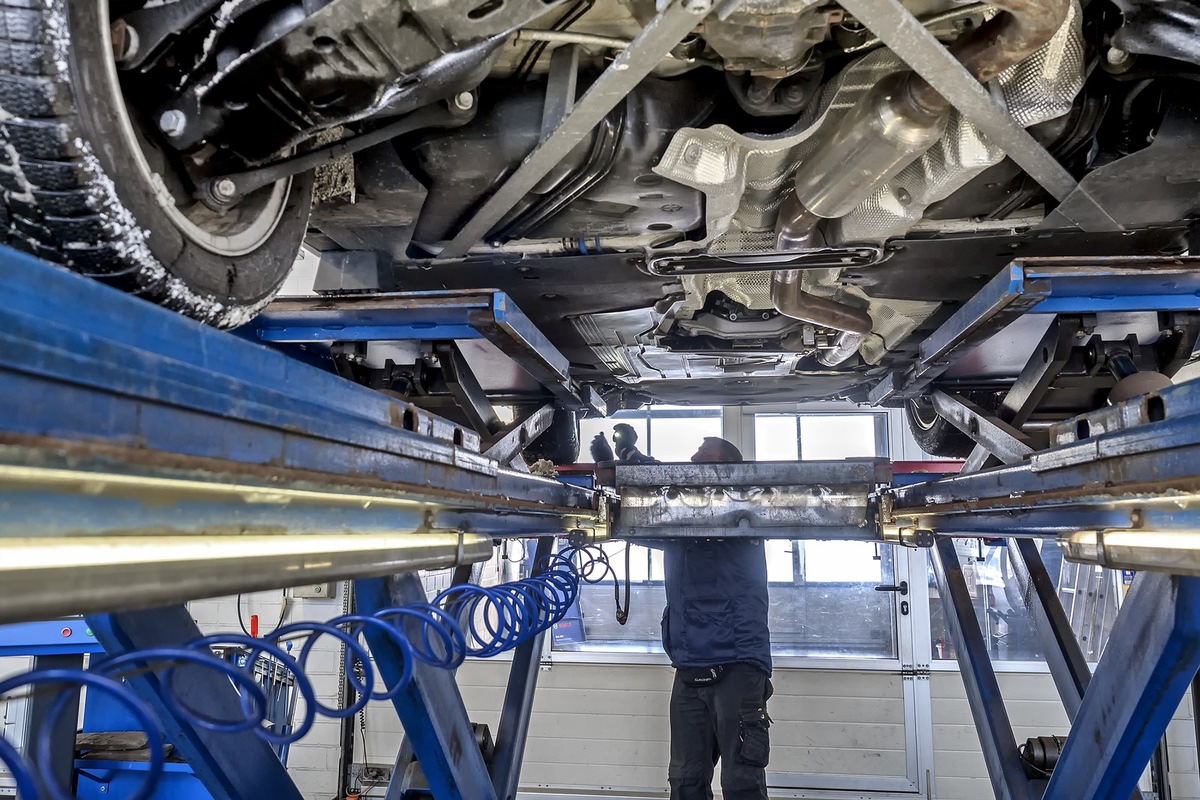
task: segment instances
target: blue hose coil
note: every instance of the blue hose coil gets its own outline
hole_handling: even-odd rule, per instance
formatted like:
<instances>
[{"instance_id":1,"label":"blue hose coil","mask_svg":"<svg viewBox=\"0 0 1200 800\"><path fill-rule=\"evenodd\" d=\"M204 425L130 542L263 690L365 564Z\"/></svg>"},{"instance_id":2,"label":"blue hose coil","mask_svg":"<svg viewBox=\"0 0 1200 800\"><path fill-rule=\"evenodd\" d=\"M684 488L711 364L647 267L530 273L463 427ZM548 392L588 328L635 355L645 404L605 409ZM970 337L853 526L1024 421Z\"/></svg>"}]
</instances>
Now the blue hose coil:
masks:
<instances>
[{"instance_id":1,"label":"blue hose coil","mask_svg":"<svg viewBox=\"0 0 1200 800\"><path fill-rule=\"evenodd\" d=\"M230 733L252 731L277 749L292 744L309 734L318 716L341 719L355 715L371 701L391 701L410 684L417 661L439 669L456 669L467 657L492 658L530 641L560 622L578 598L581 579L591 583L598 562L608 564L599 548L572 548L541 560L538 574L522 580L492 587L463 584L444 589L431 603L384 609L371 615L347 614L322 623L304 622L286 624L262 639L232 633L205 636L180 647L164 647L126 652L104 660L88 670L54 669L35 670L0 681L0 699L22 690L60 692L48 715L51 721L65 711L69 698L80 689L108 693L127 709L148 737L148 766L139 790L126 800L149 800L162 777L166 760L165 734L151 707L122 682L123 677L153 671L168 689L180 667L211 669L228 678L239 692L242 718L222 720L183 704L168 690L162 699L175 716L208 731ZM18 800L74 800L69 788L56 784L51 767L51 723L38 732L37 764L28 764L12 744L0 736L0 762L15 779ZM332 708L319 702L305 669L317 641L328 635L344 646L346 676L357 697L345 708ZM303 699L303 714L282 734L267 728L268 698L255 679L255 665L261 658L293 675L296 693ZM369 628L386 635L403 655L403 674L392 688L377 690L378 677L360 635ZM242 666L214 655L213 646L244 647L249 653ZM298 637L305 640L295 657L285 650Z\"/></svg>"}]
</instances>

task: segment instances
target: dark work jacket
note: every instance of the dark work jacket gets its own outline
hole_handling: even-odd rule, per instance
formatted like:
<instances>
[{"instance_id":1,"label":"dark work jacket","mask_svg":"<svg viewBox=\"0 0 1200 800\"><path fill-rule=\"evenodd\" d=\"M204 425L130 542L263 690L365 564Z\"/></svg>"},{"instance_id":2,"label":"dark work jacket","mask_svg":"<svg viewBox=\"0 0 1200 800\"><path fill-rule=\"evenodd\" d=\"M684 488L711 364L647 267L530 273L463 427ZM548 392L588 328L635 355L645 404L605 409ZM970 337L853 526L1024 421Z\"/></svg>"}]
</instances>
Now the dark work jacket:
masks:
<instances>
[{"instance_id":1,"label":"dark work jacket","mask_svg":"<svg viewBox=\"0 0 1200 800\"><path fill-rule=\"evenodd\" d=\"M663 645L674 667L699 667L738 663L752 664L770 674L772 670L768 616L767 570L764 543L760 540L731 539L715 540L657 542L664 552L667 605L662 618Z\"/></svg>"}]
</instances>

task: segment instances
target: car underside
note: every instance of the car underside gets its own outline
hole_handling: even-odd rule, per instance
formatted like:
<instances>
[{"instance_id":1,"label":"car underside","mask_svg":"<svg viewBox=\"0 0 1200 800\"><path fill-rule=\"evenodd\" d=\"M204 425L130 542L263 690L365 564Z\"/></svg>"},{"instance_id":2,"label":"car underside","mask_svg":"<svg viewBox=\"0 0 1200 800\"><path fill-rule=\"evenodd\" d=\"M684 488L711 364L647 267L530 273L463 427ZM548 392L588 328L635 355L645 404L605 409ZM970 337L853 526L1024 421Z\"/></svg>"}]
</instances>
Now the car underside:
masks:
<instances>
[{"instance_id":1,"label":"car underside","mask_svg":"<svg viewBox=\"0 0 1200 800\"><path fill-rule=\"evenodd\" d=\"M0 1L3 224L9 244L223 328L243 325L272 300L302 244L321 258L325 293L497 288L506 292L570 361L573 379L596 389L613 409L648 402L769 403L838 397L862 402L883 377L913 362L921 342L1015 258L1183 255L1200 205L1200 7L1143 0L1013 0L961 4L942 0L659 0L107 0ZM1154 313L1090 325L1150 369L1177 369L1182 342L1189 356L1196 332ZM947 378L981 398L1014 380L1027 350L1013 362ZM380 378L382 360L361 351L353 367L364 383L415 392L412 369L403 381ZM1033 348L1043 332L1034 330L1013 348Z\"/></svg>"}]
</instances>

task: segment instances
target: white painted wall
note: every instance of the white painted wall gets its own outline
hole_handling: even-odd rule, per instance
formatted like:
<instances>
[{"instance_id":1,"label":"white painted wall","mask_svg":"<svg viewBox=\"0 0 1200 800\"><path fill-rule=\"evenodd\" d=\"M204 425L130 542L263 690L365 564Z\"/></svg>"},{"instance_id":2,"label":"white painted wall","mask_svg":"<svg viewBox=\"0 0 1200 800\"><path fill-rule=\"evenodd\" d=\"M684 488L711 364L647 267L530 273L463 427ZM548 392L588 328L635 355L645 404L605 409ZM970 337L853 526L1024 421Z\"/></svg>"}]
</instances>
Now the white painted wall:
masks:
<instances>
[{"instance_id":1,"label":"white painted wall","mask_svg":"<svg viewBox=\"0 0 1200 800\"><path fill-rule=\"evenodd\" d=\"M666 664L557 663L540 674L521 785L524 792L554 794L602 791L624 796L665 797L669 751L668 709L674 671ZM778 670L773 679L777 691L769 702L773 725L772 769L829 775L905 775L904 710L899 676L879 673L800 670ZM458 681L473 721L486 723L496 731L507 677L508 662L472 660L459 669ZM390 708L372 705L368 718L367 751L372 762L396 753L402 730Z\"/></svg>"},{"instance_id":2,"label":"white painted wall","mask_svg":"<svg viewBox=\"0 0 1200 800\"><path fill-rule=\"evenodd\" d=\"M935 795L942 800L992 800L993 796L960 674L956 671L934 672L931 681L932 711L935 757ZM1048 673L1001 673L998 678L1018 743L1037 735L1067 735L1069 726L1052 680ZM1173 800L1195 800L1200 797L1200 777L1197 773L1196 740L1190 693L1176 712L1167 732L1170 779Z\"/></svg>"}]
</instances>

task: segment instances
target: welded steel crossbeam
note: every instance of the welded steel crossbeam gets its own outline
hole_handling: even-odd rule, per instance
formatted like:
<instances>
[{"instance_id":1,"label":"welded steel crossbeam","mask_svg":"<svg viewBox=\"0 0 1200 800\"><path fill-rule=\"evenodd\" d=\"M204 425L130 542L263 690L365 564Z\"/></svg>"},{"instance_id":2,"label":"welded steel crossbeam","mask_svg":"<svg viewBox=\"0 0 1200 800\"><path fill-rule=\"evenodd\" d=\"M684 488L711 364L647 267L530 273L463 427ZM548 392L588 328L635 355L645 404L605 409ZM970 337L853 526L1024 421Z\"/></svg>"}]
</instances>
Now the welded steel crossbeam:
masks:
<instances>
[{"instance_id":1,"label":"welded steel crossbeam","mask_svg":"<svg viewBox=\"0 0 1200 800\"><path fill-rule=\"evenodd\" d=\"M621 501L611 529L614 537L632 540L653 539L729 537L802 539L807 538L881 540L874 492L891 481L890 467L883 460L861 459L832 462L618 465L616 469L616 488Z\"/></svg>"}]
</instances>

